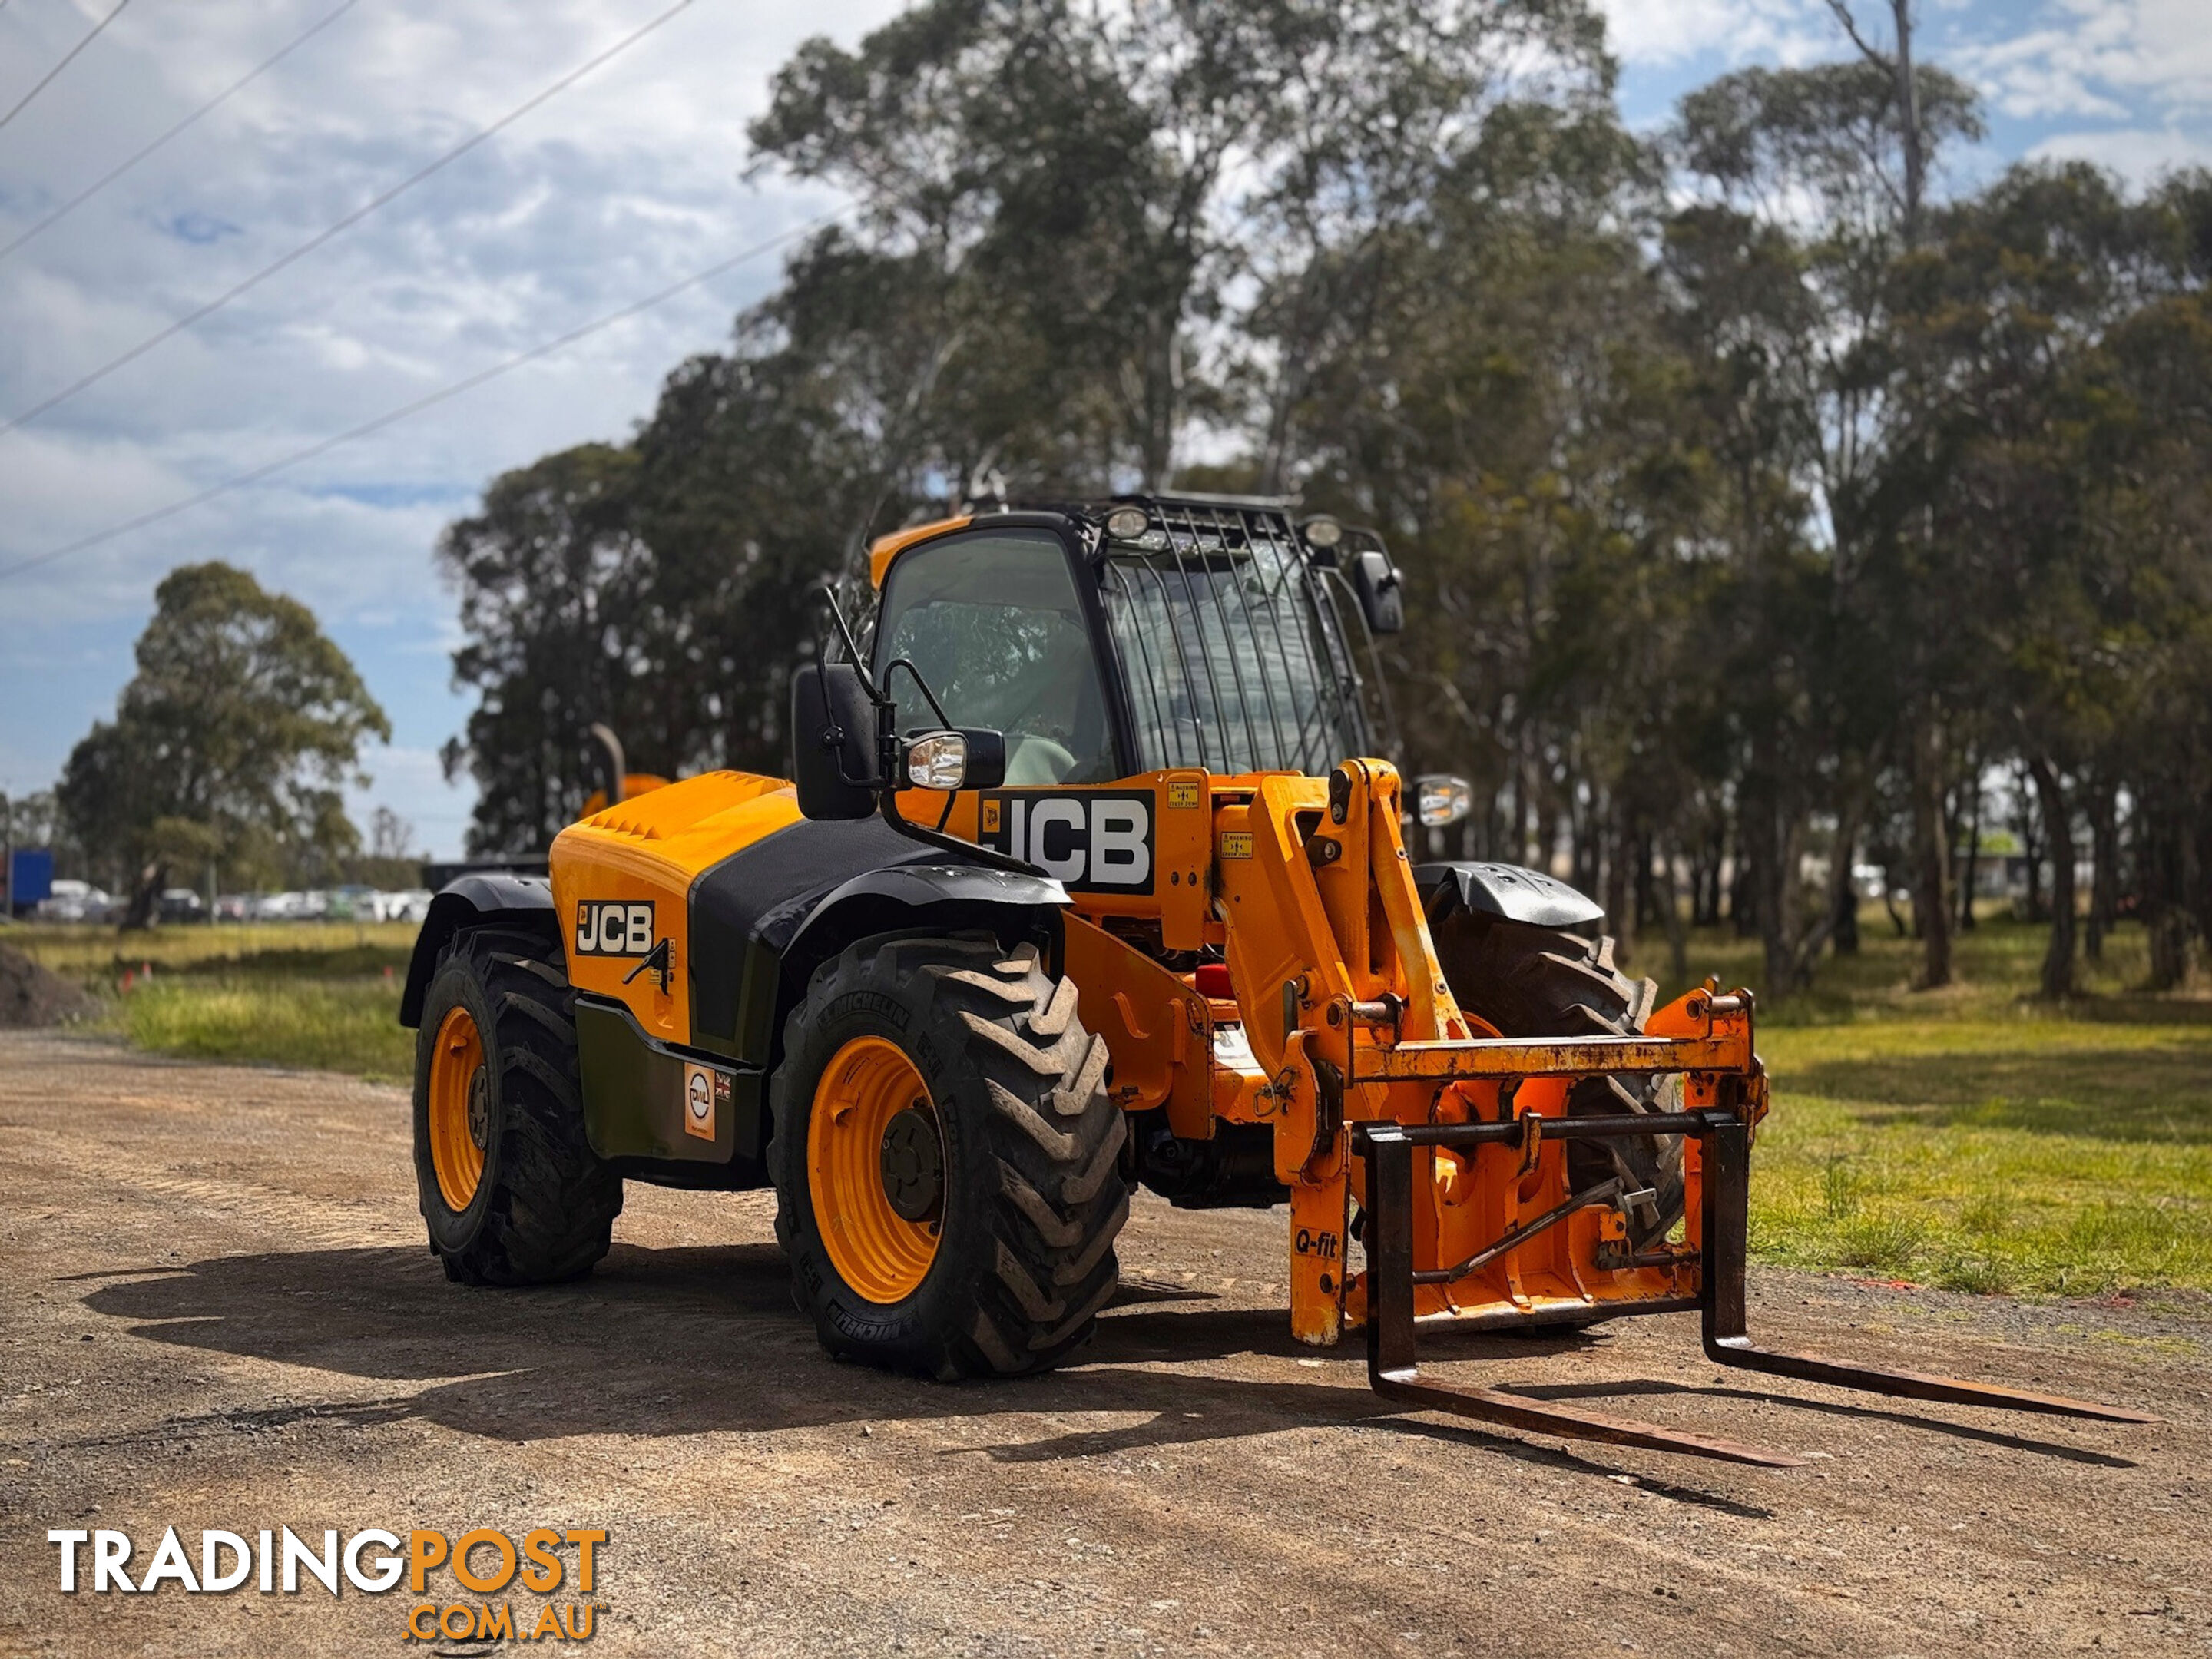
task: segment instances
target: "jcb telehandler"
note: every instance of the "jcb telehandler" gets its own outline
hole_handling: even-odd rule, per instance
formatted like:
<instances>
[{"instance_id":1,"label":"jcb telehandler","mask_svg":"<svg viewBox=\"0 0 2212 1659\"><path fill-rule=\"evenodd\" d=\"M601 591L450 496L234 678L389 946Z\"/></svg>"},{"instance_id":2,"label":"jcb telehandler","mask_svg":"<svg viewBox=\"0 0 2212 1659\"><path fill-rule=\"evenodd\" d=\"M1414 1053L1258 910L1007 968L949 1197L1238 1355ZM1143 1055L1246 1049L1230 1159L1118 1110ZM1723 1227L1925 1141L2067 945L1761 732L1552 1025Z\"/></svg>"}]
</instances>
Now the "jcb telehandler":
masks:
<instances>
[{"instance_id":1,"label":"jcb telehandler","mask_svg":"<svg viewBox=\"0 0 2212 1659\"><path fill-rule=\"evenodd\" d=\"M1372 1385L1392 1400L1540 1431L1776 1465L1782 1455L1506 1393L1424 1382L1414 1365L1416 1328L1578 1325L1630 1313L1700 1310L1706 1354L1719 1364L1912 1397L2143 1423L2141 1413L1929 1376L1875 1371L1753 1346L1743 1323L1748 1149L1768 1102L1747 994L1709 985L1667 1005L1616 967L1596 904L1543 872L1492 863L1413 861L1404 781L1379 758L1372 634L1402 625L1399 574L1378 538L1270 501L1178 495L996 511L902 531L874 544L872 645L848 628L793 676L793 781L725 771L688 778L591 814L556 838L547 878L470 875L438 895L410 967L401 1018L418 1029L415 1158L430 1245L456 1281L508 1285L574 1279L605 1254L626 1179L706 1188L774 1188L797 1302L835 1353L945 1379L1029 1373L1068 1354L1116 1290L1115 1239L1139 1184L1182 1206L1285 1206L1292 1331L1319 1346L1364 1326ZM1449 784L1425 816L1450 815Z\"/></svg>"}]
</instances>

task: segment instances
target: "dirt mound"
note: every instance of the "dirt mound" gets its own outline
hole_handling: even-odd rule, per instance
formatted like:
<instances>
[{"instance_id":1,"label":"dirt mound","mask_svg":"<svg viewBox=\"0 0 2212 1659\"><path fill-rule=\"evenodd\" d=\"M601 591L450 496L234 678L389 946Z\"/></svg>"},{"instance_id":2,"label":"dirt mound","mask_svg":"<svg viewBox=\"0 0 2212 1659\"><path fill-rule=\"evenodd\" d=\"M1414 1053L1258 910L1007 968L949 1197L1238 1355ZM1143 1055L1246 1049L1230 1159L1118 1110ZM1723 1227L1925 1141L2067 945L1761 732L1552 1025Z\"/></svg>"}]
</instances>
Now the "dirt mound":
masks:
<instances>
[{"instance_id":1,"label":"dirt mound","mask_svg":"<svg viewBox=\"0 0 2212 1659\"><path fill-rule=\"evenodd\" d=\"M21 952L0 944L0 1030L48 1027L84 1018L94 1012L97 1005L85 991L44 969Z\"/></svg>"}]
</instances>

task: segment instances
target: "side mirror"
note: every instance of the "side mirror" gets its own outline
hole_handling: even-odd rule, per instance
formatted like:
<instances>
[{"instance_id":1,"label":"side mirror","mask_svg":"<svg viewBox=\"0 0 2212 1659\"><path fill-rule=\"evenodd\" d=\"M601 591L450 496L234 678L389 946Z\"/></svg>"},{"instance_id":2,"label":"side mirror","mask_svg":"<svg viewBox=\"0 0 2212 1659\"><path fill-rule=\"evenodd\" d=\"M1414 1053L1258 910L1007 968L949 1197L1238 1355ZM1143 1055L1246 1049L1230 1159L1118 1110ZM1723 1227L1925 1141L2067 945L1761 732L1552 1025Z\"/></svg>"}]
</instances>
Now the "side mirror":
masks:
<instances>
[{"instance_id":1,"label":"side mirror","mask_svg":"<svg viewBox=\"0 0 2212 1659\"><path fill-rule=\"evenodd\" d=\"M812 819L857 819L870 817L876 811L878 714L856 668L850 662L803 666L793 678L792 720L793 775L800 811Z\"/></svg>"},{"instance_id":2,"label":"side mirror","mask_svg":"<svg viewBox=\"0 0 2212 1659\"><path fill-rule=\"evenodd\" d=\"M1404 629L1404 609L1401 573L1382 550L1370 550L1358 553L1351 562L1350 576L1370 632L1376 635L1400 633Z\"/></svg>"}]
</instances>

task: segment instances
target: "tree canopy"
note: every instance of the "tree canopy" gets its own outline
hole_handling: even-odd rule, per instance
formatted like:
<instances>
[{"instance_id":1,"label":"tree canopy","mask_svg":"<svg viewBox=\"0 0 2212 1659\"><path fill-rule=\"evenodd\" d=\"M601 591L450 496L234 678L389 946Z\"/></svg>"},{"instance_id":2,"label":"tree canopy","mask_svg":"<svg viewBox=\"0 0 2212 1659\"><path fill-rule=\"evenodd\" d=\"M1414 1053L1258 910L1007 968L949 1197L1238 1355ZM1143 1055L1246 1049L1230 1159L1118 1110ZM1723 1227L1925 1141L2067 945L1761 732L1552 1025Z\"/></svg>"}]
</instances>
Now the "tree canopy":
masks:
<instances>
[{"instance_id":1,"label":"tree canopy","mask_svg":"<svg viewBox=\"0 0 2212 1659\"><path fill-rule=\"evenodd\" d=\"M120 695L115 720L98 722L71 753L57 793L61 811L89 855L125 866L133 874L132 921L143 924L173 868L197 878L214 860L246 884L326 878L360 844L343 811L341 787L355 773L364 739L390 738L390 725L349 662L297 600L265 592L249 573L215 562L174 568L156 588L155 615L135 646L137 672Z\"/></svg>"},{"instance_id":2,"label":"tree canopy","mask_svg":"<svg viewBox=\"0 0 2212 1659\"><path fill-rule=\"evenodd\" d=\"M479 781L477 847L541 847L593 787L587 724L607 720L648 770L785 767L787 677L814 647L808 587L854 570L870 536L971 500L1149 487L1281 489L1386 534L1413 585L1413 625L1389 653L1413 767L1468 775L1479 802L1462 851L1573 866L1623 932L1728 918L1763 940L1770 986L1803 984L1824 951L1856 948L1854 870L1874 866L1942 983L1990 817L2002 814L2038 851L2029 903L2053 920L2045 988L2061 993L2131 897L2152 927L2160 975L2178 978L2212 925L2212 567L2207 392L2212 179L2185 172L2139 194L2088 166L2022 165L1967 196L1942 195L1946 158L1982 131L1972 89L1910 48L1850 33L1835 62L1735 71L1686 96L1662 134L1624 129L1598 15L1579 0L1238 0L1224 6L1108 8L1074 0L932 0L848 47L812 41L776 74L751 160L843 191L856 211L794 253L778 292L738 317L730 349L679 364L633 438L554 454L499 479L441 544L469 636L454 665L481 704L447 761ZM2077 842L2094 870L2078 940L2072 887Z\"/></svg>"}]
</instances>

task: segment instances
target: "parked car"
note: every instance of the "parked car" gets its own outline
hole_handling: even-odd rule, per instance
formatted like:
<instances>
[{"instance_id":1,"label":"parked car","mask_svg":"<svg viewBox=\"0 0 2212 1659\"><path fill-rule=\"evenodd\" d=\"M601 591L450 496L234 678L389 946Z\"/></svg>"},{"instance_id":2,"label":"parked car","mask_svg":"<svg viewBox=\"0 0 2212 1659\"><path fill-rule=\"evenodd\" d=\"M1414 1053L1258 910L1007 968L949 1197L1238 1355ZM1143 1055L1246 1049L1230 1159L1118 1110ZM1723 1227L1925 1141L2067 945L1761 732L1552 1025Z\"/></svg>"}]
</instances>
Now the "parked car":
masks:
<instances>
[{"instance_id":1,"label":"parked car","mask_svg":"<svg viewBox=\"0 0 2212 1659\"><path fill-rule=\"evenodd\" d=\"M116 920L123 908L112 896L81 879L62 878L52 882L50 896L37 905L35 914L40 920L69 922L105 922Z\"/></svg>"},{"instance_id":2,"label":"parked car","mask_svg":"<svg viewBox=\"0 0 2212 1659\"><path fill-rule=\"evenodd\" d=\"M171 888L161 890L157 907L158 920L164 924L204 921L209 918L204 902L199 893L189 888Z\"/></svg>"},{"instance_id":3,"label":"parked car","mask_svg":"<svg viewBox=\"0 0 2212 1659\"><path fill-rule=\"evenodd\" d=\"M376 921L420 923L426 921L433 895L429 889L421 889L378 892L369 896L370 913Z\"/></svg>"}]
</instances>

